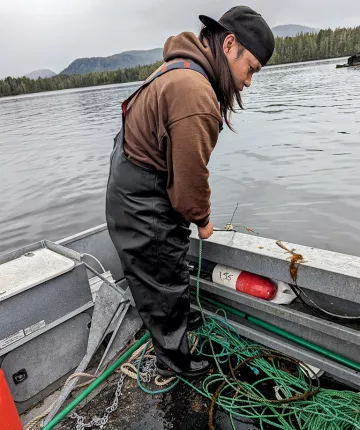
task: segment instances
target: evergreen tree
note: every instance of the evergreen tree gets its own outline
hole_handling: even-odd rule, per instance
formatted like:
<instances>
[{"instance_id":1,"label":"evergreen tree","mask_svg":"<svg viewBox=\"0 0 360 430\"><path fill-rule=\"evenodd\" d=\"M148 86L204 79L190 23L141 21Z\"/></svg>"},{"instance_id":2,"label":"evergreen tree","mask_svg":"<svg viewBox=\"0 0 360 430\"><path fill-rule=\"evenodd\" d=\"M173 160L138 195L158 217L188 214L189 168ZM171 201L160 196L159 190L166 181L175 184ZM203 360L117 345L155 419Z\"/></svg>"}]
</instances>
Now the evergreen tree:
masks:
<instances>
[{"instance_id":1,"label":"evergreen tree","mask_svg":"<svg viewBox=\"0 0 360 430\"><path fill-rule=\"evenodd\" d=\"M360 26L352 28L341 28L320 30L318 34L300 34L294 37L276 38L276 44L274 53L269 64L278 64L311 60L317 60L337 57L342 56L350 56L356 53L360 52ZM0 97L39 92L112 84L139 81L143 81L161 65L161 61L154 64L149 65L103 72L90 72L86 69L83 74L73 75L58 75L51 78L40 78L33 80L25 77L19 78L8 77L0 81Z\"/></svg>"}]
</instances>

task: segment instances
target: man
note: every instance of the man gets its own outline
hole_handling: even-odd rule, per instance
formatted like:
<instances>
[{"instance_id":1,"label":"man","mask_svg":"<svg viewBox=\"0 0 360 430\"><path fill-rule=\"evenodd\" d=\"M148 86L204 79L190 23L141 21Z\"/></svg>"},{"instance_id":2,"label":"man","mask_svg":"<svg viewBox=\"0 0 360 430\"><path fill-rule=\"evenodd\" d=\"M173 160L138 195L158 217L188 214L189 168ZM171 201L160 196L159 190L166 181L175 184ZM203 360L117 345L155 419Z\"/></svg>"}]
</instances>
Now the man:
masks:
<instances>
[{"instance_id":1,"label":"man","mask_svg":"<svg viewBox=\"0 0 360 430\"><path fill-rule=\"evenodd\" d=\"M164 49L165 65L146 81L142 87L123 103L123 128L117 136L112 154L107 194L107 221L109 233L118 252L139 313L153 340L159 373L165 377L181 374L186 377L200 376L208 371L210 366L207 360L190 354L186 332L197 324L198 315L190 315L189 274L185 259L189 247L190 223L196 223L200 239L207 239L214 233L210 217L210 193L207 164L216 144L224 120L231 129L230 114L235 111L235 101L241 106L240 92L251 84L252 75L268 62L274 50L274 37L269 27L259 14L246 6L237 6L225 13L219 21L203 15L199 17L204 25L198 38L193 33L182 33L167 40Z\"/></svg>"}]
</instances>

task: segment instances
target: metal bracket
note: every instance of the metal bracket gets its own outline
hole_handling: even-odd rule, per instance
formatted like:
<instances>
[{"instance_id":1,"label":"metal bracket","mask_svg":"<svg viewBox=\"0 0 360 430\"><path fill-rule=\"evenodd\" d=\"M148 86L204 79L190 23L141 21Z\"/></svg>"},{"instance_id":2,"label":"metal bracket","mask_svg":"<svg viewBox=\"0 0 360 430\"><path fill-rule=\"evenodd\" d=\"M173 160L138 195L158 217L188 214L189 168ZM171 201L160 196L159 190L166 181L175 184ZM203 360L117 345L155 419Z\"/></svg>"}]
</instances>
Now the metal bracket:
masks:
<instances>
[{"instance_id":1,"label":"metal bracket","mask_svg":"<svg viewBox=\"0 0 360 430\"><path fill-rule=\"evenodd\" d=\"M103 341L111 326L116 324L115 329L98 369L106 362L112 344L126 316L128 309L130 308L132 297L128 286L125 291L122 287L126 285L126 280L121 281L120 285L116 285L116 288L108 288L109 282L106 277L97 294L94 309L86 354L75 371L75 373L81 373L85 371L95 353ZM44 427L52 420L75 386L79 378L73 378L62 390L59 397L54 404L50 412L43 422ZM141 325L141 320L137 315L137 319L132 318L123 330L127 332L123 334L120 345L115 345L119 350L124 348L130 337L134 335L139 329ZM101 278L98 273L94 273Z\"/></svg>"}]
</instances>

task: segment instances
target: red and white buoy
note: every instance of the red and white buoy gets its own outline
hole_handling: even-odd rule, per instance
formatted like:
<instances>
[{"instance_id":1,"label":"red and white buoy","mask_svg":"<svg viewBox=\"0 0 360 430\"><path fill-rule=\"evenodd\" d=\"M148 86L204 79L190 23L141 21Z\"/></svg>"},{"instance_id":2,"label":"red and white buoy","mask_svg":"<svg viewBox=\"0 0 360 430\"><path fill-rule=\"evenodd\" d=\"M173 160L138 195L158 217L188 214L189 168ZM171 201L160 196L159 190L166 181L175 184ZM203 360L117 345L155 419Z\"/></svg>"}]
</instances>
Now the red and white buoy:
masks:
<instances>
[{"instance_id":1,"label":"red and white buoy","mask_svg":"<svg viewBox=\"0 0 360 430\"><path fill-rule=\"evenodd\" d=\"M240 292L262 299L269 301L276 297L277 291L276 285L268 279L255 274L218 264L215 267L212 274L212 278L213 282L233 289Z\"/></svg>"}]
</instances>

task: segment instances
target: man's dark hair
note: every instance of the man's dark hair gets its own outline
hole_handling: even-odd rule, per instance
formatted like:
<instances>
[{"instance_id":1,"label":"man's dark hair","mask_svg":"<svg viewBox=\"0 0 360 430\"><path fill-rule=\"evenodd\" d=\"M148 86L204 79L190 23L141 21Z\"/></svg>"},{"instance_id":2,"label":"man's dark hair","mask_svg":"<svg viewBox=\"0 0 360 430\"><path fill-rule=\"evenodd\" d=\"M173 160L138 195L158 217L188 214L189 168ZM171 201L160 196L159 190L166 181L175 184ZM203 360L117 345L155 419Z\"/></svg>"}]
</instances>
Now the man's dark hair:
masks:
<instances>
[{"instance_id":1,"label":"man's dark hair","mask_svg":"<svg viewBox=\"0 0 360 430\"><path fill-rule=\"evenodd\" d=\"M235 113L235 100L240 108L243 109L240 93L236 86L236 84L225 55L223 51L223 44L225 39L231 32L224 30L215 30L205 26L201 30L199 37L202 44L209 47L213 54L215 61L215 76L216 81L214 83L215 89L220 105L220 110L225 122L230 129L234 131L230 121L231 113ZM241 56L245 49L241 44L239 44L238 57Z\"/></svg>"}]
</instances>

